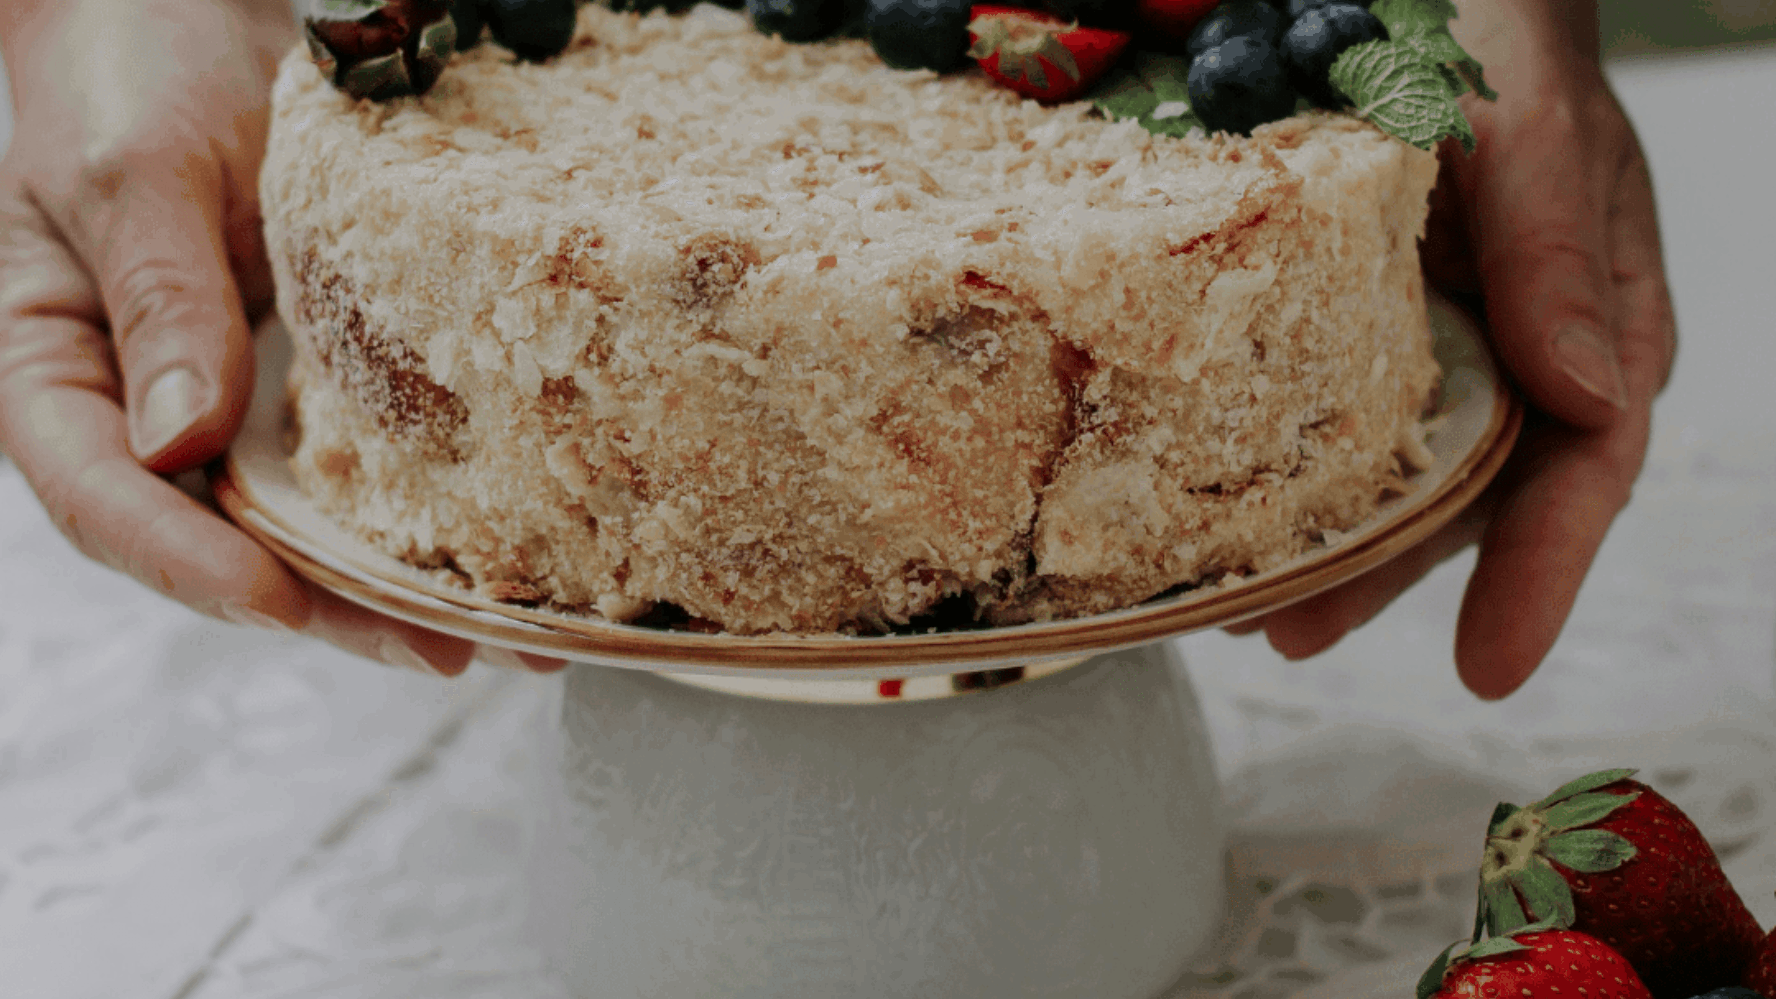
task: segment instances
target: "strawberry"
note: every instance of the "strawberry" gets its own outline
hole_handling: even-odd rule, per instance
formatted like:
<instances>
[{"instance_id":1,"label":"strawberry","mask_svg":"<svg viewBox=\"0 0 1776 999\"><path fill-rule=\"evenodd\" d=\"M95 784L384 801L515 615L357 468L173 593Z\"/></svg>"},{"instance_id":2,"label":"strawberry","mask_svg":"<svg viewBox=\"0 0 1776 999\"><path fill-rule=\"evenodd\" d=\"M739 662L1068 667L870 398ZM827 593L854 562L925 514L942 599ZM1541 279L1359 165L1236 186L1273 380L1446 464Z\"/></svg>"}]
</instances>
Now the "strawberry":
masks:
<instances>
[{"instance_id":1,"label":"strawberry","mask_svg":"<svg viewBox=\"0 0 1776 999\"><path fill-rule=\"evenodd\" d=\"M1220 0L1136 0L1135 19L1152 37L1144 37L1144 47L1163 48L1182 52L1191 33L1219 4Z\"/></svg>"},{"instance_id":2,"label":"strawberry","mask_svg":"<svg viewBox=\"0 0 1776 999\"><path fill-rule=\"evenodd\" d=\"M1630 779L1634 770L1610 770L1579 778L1529 807L1500 804L1490 826L1481 866L1481 917L1496 937L1536 920L1548 920L1597 937L1616 949L1632 964L1656 999L1686 999L1722 986L1738 983L1763 932L1726 878L1713 851L1689 818L1650 787Z\"/></svg>"},{"instance_id":3,"label":"strawberry","mask_svg":"<svg viewBox=\"0 0 1776 999\"><path fill-rule=\"evenodd\" d=\"M1436 960L1418 984L1417 999L1514 999L1531 996L1540 999L1650 999L1650 993L1625 958L1601 941L1588 935L1539 923L1505 936L1496 936L1477 943L1454 945Z\"/></svg>"},{"instance_id":4,"label":"strawberry","mask_svg":"<svg viewBox=\"0 0 1776 999\"><path fill-rule=\"evenodd\" d=\"M1776 996L1776 930L1764 938L1754 952L1750 961L1742 983L1746 987L1764 996Z\"/></svg>"},{"instance_id":5,"label":"strawberry","mask_svg":"<svg viewBox=\"0 0 1776 999\"><path fill-rule=\"evenodd\" d=\"M986 75L1024 96L1049 104L1080 98L1115 63L1133 37L1127 32L1079 26L1043 12L995 5L972 6L968 28L972 43L967 54L976 59Z\"/></svg>"}]
</instances>

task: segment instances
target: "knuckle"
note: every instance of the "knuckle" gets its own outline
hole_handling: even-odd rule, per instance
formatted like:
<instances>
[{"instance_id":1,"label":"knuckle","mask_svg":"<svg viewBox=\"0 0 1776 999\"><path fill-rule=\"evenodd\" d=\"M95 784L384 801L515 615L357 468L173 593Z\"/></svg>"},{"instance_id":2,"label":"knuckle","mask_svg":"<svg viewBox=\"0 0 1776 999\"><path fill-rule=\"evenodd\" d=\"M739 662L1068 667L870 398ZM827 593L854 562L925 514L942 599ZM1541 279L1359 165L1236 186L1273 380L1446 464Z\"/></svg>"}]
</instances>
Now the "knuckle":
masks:
<instances>
[{"instance_id":1,"label":"knuckle","mask_svg":"<svg viewBox=\"0 0 1776 999\"><path fill-rule=\"evenodd\" d=\"M190 321L192 282L182 261L157 255L148 255L132 259L118 272L110 276L108 294L112 334L119 343L126 343L145 328L155 324L173 324Z\"/></svg>"}]
</instances>

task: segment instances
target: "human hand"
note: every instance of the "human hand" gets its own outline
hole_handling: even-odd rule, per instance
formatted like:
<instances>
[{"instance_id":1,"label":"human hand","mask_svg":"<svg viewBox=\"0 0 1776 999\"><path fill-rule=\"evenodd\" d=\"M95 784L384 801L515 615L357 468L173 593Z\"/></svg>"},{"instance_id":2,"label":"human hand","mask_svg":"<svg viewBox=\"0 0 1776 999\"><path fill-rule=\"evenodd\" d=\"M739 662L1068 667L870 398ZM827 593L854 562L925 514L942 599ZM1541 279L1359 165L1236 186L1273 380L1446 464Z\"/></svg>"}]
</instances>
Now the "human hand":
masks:
<instances>
[{"instance_id":1,"label":"human hand","mask_svg":"<svg viewBox=\"0 0 1776 999\"><path fill-rule=\"evenodd\" d=\"M251 538L164 479L218 457L240 426L254 384L250 319L268 309L273 290L261 238L256 181L266 139L268 90L278 60L295 38L287 0L16 0L0 10L0 31L18 109L12 145L0 167L0 446L14 458L56 525L80 550L200 612L240 623L303 631L362 655L427 672L458 675L476 652L474 644L377 615L307 585ZM482 658L537 669L560 668L559 660L494 653Z\"/></svg>"},{"instance_id":2,"label":"human hand","mask_svg":"<svg viewBox=\"0 0 1776 999\"><path fill-rule=\"evenodd\" d=\"M1676 341L1650 179L1641 147L1601 71L1595 3L1566 0L1465 0L1455 28L1501 95L1497 103L1465 102L1480 142L1472 157L1447 147L1423 255L1428 277L1444 291L1482 301L1495 350L1532 407L1521 436L1504 470L1482 499L1444 530L1405 554L1352 582L1230 630L1242 634L1264 629L1273 647L1292 660L1318 654L1379 612L1440 562L1477 542L1481 551L1462 604L1455 642L1455 661L1462 681L1483 699L1503 698L1521 686L1545 658L1570 613L1581 583L1614 517L1626 503L1649 444L1651 404L1672 370Z\"/></svg>"}]
</instances>

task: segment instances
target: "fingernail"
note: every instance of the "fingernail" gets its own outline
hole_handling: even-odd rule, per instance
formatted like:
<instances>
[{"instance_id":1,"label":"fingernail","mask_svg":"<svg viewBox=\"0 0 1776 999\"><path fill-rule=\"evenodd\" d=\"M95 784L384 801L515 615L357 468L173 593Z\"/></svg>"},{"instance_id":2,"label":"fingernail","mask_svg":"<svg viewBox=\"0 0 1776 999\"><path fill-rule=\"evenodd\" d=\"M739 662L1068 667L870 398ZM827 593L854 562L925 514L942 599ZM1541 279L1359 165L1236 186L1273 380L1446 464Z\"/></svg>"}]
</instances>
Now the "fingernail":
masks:
<instances>
[{"instance_id":1,"label":"fingernail","mask_svg":"<svg viewBox=\"0 0 1776 999\"><path fill-rule=\"evenodd\" d=\"M442 672L434 666L416 651L404 643L392 637L384 637L378 644L378 658L388 664L415 671L430 676L442 676Z\"/></svg>"},{"instance_id":2,"label":"fingernail","mask_svg":"<svg viewBox=\"0 0 1776 999\"><path fill-rule=\"evenodd\" d=\"M278 634L293 634L295 629L282 620L244 605L226 604L221 607L221 614L231 622L239 625L266 630Z\"/></svg>"},{"instance_id":3,"label":"fingernail","mask_svg":"<svg viewBox=\"0 0 1776 999\"><path fill-rule=\"evenodd\" d=\"M156 454L185 432L203 411L203 383L189 367L177 366L157 375L142 396L132 423L132 447L138 458L146 458Z\"/></svg>"},{"instance_id":4,"label":"fingernail","mask_svg":"<svg viewBox=\"0 0 1776 999\"><path fill-rule=\"evenodd\" d=\"M1554 350L1557 361L1564 372L1588 393L1618 409L1627 408L1626 390L1621 370L1613 349L1591 327L1573 326L1563 330L1555 337Z\"/></svg>"}]
</instances>

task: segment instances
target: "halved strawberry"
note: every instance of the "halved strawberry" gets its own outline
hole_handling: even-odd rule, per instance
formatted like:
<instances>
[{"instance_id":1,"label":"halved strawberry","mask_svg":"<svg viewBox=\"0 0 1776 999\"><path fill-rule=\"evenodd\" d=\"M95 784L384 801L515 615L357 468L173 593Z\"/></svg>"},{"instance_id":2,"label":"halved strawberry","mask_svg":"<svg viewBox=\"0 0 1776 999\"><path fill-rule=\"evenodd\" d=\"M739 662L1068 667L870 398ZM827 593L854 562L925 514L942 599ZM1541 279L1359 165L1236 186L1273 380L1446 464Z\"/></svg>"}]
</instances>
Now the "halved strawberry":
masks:
<instances>
[{"instance_id":1,"label":"halved strawberry","mask_svg":"<svg viewBox=\"0 0 1776 999\"><path fill-rule=\"evenodd\" d=\"M1024 96L1046 103L1067 101L1080 97L1111 68L1133 37L1127 32L1080 26L1043 12L999 5L977 5L971 8L970 34L972 43L968 52L988 76Z\"/></svg>"}]
</instances>

